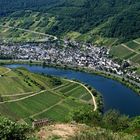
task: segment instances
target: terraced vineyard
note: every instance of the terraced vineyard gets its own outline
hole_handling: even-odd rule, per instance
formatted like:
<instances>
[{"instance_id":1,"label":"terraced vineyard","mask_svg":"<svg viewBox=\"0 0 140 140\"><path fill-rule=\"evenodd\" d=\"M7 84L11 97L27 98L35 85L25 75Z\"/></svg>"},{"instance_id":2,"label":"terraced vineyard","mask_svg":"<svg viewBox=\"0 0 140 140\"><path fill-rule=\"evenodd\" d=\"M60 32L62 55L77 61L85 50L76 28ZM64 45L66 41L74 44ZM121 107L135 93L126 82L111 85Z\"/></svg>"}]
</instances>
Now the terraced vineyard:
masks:
<instances>
[{"instance_id":1,"label":"terraced vineyard","mask_svg":"<svg viewBox=\"0 0 140 140\"><path fill-rule=\"evenodd\" d=\"M1 76L9 72L10 70L10 69L2 67L0 67L0 76Z\"/></svg>"},{"instance_id":2,"label":"terraced vineyard","mask_svg":"<svg viewBox=\"0 0 140 140\"><path fill-rule=\"evenodd\" d=\"M130 56L134 56L135 54L136 53L132 52L128 49L121 45L117 45L119 46L114 46L110 53L114 56L124 59L126 59L130 57Z\"/></svg>"},{"instance_id":3,"label":"terraced vineyard","mask_svg":"<svg viewBox=\"0 0 140 140\"><path fill-rule=\"evenodd\" d=\"M82 86L76 83L70 83L72 84L68 84L62 87L55 89L55 91L58 90L56 91L68 97L70 96L78 98L89 101L91 98L91 96L88 92L84 87L80 87Z\"/></svg>"},{"instance_id":4,"label":"terraced vineyard","mask_svg":"<svg viewBox=\"0 0 140 140\"><path fill-rule=\"evenodd\" d=\"M113 55L115 57L117 57L123 59L129 60L135 64L140 64L140 39L135 39L137 40L133 40L128 42L127 43L112 47L110 52L112 56Z\"/></svg>"},{"instance_id":5,"label":"terraced vineyard","mask_svg":"<svg viewBox=\"0 0 140 140\"><path fill-rule=\"evenodd\" d=\"M55 19L55 17L50 15L50 14L41 13L37 12L32 12L27 10L23 15L23 12L14 13L8 18L0 19L0 32L1 40L4 40L4 42L32 42L37 41L35 42L45 41L51 36L47 35L47 31L57 22Z\"/></svg>"},{"instance_id":6,"label":"terraced vineyard","mask_svg":"<svg viewBox=\"0 0 140 140\"><path fill-rule=\"evenodd\" d=\"M90 103L92 98L90 94L86 88L79 83L78 83L64 79L60 79L55 77L50 76L46 76L32 73L22 68L18 68L18 69L11 70L4 75L0 77L0 113L14 120L20 120L22 119L26 121L26 122L30 122L30 118L34 118L38 119L43 118L49 118L56 121L63 121L67 118L64 117L69 113L69 111L80 106L85 106ZM6 72L8 68L2 68L1 66L0 70L1 74Z\"/></svg>"}]
</instances>

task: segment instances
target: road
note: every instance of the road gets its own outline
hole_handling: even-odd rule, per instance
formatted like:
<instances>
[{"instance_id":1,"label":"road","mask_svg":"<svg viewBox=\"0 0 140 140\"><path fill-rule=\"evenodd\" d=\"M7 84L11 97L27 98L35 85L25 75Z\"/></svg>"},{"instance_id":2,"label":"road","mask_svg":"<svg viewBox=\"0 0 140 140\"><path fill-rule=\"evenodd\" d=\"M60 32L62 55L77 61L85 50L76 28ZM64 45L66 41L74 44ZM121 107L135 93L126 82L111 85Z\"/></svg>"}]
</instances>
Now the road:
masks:
<instances>
[{"instance_id":1,"label":"road","mask_svg":"<svg viewBox=\"0 0 140 140\"><path fill-rule=\"evenodd\" d=\"M140 45L140 42L139 42L135 40L132 41Z\"/></svg>"},{"instance_id":2,"label":"road","mask_svg":"<svg viewBox=\"0 0 140 140\"><path fill-rule=\"evenodd\" d=\"M94 111L98 110L97 109L97 104L95 98L90 90L83 84L82 83L71 80L65 79L66 80L70 82L72 82L80 85L86 89L89 93L91 95L94 106Z\"/></svg>"},{"instance_id":3,"label":"road","mask_svg":"<svg viewBox=\"0 0 140 140\"><path fill-rule=\"evenodd\" d=\"M24 95L33 94L33 92L28 92L24 93L20 93L11 95L1 95L1 97L11 97L20 96Z\"/></svg>"},{"instance_id":4,"label":"road","mask_svg":"<svg viewBox=\"0 0 140 140\"><path fill-rule=\"evenodd\" d=\"M32 33L42 35L48 37L53 37L56 41L57 39L57 37L52 35L47 34L40 32L27 29L25 29L13 26L8 26L0 25L1 27L8 28L15 29L23 31Z\"/></svg>"},{"instance_id":5,"label":"road","mask_svg":"<svg viewBox=\"0 0 140 140\"><path fill-rule=\"evenodd\" d=\"M26 99L40 94L48 90L43 90L41 91L40 91L28 96L17 99L5 101L4 102L0 102L0 104L8 103L20 101Z\"/></svg>"},{"instance_id":6,"label":"road","mask_svg":"<svg viewBox=\"0 0 140 140\"><path fill-rule=\"evenodd\" d=\"M140 54L140 53L136 51L131 48L130 48L126 45L125 44L121 44L122 46L133 52L137 54Z\"/></svg>"},{"instance_id":7,"label":"road","mask_svg":"<svg viewBox=\"0 0 140 140\"><path fill-rule=\"evenodd\" d=\"M8 70L0 75L1 78L1 75L4 75L10 72L12 70L9 68L5 68Z\"/></svg>"}]
</instances>

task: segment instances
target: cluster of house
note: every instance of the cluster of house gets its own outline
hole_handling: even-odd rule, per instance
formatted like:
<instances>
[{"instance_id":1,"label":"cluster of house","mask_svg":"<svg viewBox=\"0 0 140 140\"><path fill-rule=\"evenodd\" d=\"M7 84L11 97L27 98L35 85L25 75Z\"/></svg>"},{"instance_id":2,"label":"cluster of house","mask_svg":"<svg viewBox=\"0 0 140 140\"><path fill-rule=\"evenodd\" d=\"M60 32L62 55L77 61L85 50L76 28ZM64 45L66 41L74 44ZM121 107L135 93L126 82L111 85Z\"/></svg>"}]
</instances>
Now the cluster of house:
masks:
<instances>
[{"instance_id":1,"label":"cluster of house","mask_svg":"<svg viewBox=\"0 0 140 140\"><path fill-rule=\"evenodd\" d=\"M123 71L120 65L115 62L110 58L108 57L109 55L109 50L105 47L99 47L86 43L78 43L74 41L68 41L66 40L62 43L61 41L41 43L39 44L34 43L30 44L20 44L7 46L5 45L0 45L0 57L7 56L12 59L21 60L27 60L42 61L46 63L57 64L62 64L72 66L76 66L92 68L93 69L106 71L115 73L119 75L123 75Z\"/></svg>"}]
</instances>

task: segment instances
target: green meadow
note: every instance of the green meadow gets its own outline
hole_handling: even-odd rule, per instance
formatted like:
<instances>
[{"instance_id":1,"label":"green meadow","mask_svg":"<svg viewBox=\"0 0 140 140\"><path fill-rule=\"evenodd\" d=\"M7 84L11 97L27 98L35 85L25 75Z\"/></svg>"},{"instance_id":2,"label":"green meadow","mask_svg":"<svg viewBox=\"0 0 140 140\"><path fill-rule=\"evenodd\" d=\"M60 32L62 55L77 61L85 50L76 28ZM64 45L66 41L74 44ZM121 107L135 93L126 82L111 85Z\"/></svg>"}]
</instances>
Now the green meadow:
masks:
<instances>
[{"instance_id":1,"label":"green meadow","mask_svg":"<svg viewBox=\"0 0 140 140\"><path fill-rule=\"evenodd\" d=\"M135 55L135 52L133 52L127 48L123 47L125 46L119 45L117 46L113 46L110 52L110 54L114 56L115 57L122 58L123 59L127 59Z\"/></svg>"},{"instance_id":2,"label":"green meadow","mask_svg":"<svg viewBox=\"0 0 140 140\"><path fill-rule=\"evenodd\" d=\"M0 68L0 75L1 75L7 71L7 68L1 67Z\"/></svg>"},{"instance_id":3,"label":"green meadow","mask_svg":"<svg viewBox=\"0 0 140 140\"><path fill-rule=\"evenodd\" d=\"M130 41L126 43L127 46L132 49L136 50L140 49L140 44L134 42L134 41Z\"/></svg>"},{"instance_id":4,"label":"green meadow","mask_svg":"<svg viewBox=\"0 0 140 140\"><path fill-rule=\"evenodd\" d=\"M121 45L123 44L115 46L111 47L110 54L114 57L115 57L119 58L123 60L123 59L128 60L129 60L133 63L136 64L140 64L140 39L138 38L139 39L132 40L128 42L124 43L125 46Z\"/></svg>"},{"instance_id":5,"label":"green meadow","mask_svg":"<svg viewBox=\"0 0 140 140\"><path fill-rule=\"evenodd\" d=\"M85 87L77 83L64 79L57 78L55 77L36 74L32 73L27 70L23 68L18 68L10 71L1 77L0 78L0 114L1 114L10 118L14 120L23 120L27 122L31 122L31 118L34 119L48 118L55 121L65 121L66 117L69 112L70 111L81 106L86 106L91 103L90 102L92 98ZM5 70L6 69L1 67L1 71Z\"/></svg>"}]
</instances>

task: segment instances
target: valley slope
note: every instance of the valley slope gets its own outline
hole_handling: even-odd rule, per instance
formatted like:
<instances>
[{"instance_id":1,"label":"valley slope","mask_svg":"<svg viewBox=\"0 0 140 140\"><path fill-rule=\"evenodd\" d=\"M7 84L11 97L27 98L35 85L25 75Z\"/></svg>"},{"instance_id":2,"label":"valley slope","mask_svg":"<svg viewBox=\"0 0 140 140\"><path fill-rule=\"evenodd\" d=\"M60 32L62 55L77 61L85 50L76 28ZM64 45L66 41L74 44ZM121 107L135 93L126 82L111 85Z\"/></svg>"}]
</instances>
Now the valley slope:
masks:
<instances>
[{"instance_id":1,"label":"valley slope","mask_svg":"<svg viewBox=\"0 0 140 140\"><path fill-rule=\"evenodd\" d=\"M0 82L0 114L1 114L10 118L14 120L21 120L21 119L27 122L31 122L31 118L34 119L42 119L47 117L51 120L58 121L64 121L67 119L66 117L69 112L73 109L75 109L79 106L89 106L86 104L94 104L92 98L92 97L88 90L83 85L76 82L71 81L63 79L31 73L23 68L20 68L12 70L7 68L1 67L0 68L0 75L1 73Z\"/></svg>"},{"instance_id":2,"label":"valley slope","mask_svg":"<svg viewBox=\"0 0 140 140\"><path fill-rule=\"evenodd\" d=\"M26 29L30 29L51 34L62 37L67 36L67 34L72 33L72 37L76 32L76 38L84 38L81 36L87 36L86 41L91 41L96 39L99 40L99 37L105 39L109 38L111 40L117 39L120 41L125 41L136 38L140 37L140 28L139 24L140 18L139 14L140 12L140 4L139 0L131 0L127 1L123 0L94 0L75 0L69 1L71 0L43 0L39 1L35 0L24 0L18 1L12 0L12 2L8 0L4 2L2 0L0 1L1 9L0 11L1 19L0 23L3 25L7 25L19 27ZM89 33L91 34L86 34Z\"/></svg>"},{"instance_id":3,"label":"valley slope","mask_svg":"<svg viewBox=\"0 0 140 140\"><path fill-rule=\"evenodd\" d=\"M71 0L43 0L39 1L35 0L22 0L18 1L12 0L12 3L8 0L4 1L0 0L0 40L5 43L10 42L42 42L47 41L50 36L48 34L56 36L62 39L69 39L78 41L83 42L88 42L102 46L103 45L110 47L111 51L111 56L116 57L120 59L124 59L129 60L135 64L140 64L139 53L135 51L137 45L137 49L139 52L140 25L140 4L139 0L128 0L130 1L122 0L98 0ZM121 44L128 44L128 48ZM139 43L134 42L135 40ZM130 49L128 49L130 45Z\"/></svg>"}]
</instances>

